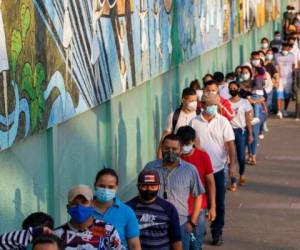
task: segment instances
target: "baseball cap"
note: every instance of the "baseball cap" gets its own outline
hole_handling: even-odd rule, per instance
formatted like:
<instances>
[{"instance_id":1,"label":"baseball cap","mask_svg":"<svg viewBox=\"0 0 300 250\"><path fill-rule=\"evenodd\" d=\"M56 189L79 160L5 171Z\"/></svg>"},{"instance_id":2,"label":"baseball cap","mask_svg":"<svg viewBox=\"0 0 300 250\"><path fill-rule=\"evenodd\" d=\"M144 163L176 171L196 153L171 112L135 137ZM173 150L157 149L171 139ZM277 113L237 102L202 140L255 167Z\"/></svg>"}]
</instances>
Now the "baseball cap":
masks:
<instances>
[{"instance_id":1,"label":"baseball cap","mask_svg":"<svg viewBox=\"0 0 300 250\"><path fill-rule=\"evenodd\" d=\"M90 188L86 185L81 184L76 186L75 186L70 189L68 193L68 202L72 202L77 196L81 195L89 201L92 200L93 196L93 194Z\"/></svg>"},{"instance_id":2,"label":"baseball cap","mask_svg":"<svg viewBox=\"0 0 300 250\"><path fill-rule=\"evenodd\" d=\"M138 177L138 184L147 185L159 185L160 183L160 178L158 172L154 170L145 170L141 172Z\"/></svg>"}]
</instances>

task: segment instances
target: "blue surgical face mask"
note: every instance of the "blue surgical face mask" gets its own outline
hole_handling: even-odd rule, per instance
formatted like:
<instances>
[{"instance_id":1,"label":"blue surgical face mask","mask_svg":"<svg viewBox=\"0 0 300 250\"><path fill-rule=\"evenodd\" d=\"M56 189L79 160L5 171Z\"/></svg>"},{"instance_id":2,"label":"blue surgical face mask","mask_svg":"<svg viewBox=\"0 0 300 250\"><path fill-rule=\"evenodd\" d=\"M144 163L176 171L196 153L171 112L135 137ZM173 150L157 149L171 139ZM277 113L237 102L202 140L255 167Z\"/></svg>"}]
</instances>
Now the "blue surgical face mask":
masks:
<instances>
[{"instance_id":1,"label":"blue surgical face mask","mask_svg":"<svg viewBox=\"0 0 300 250\"><path fill-rule=\"evenodd\" d=\"M94 208L90 206L88 207L80 205L77 205L77 206L69 208L68 209L67 211L68 213L75 222L79 224L86 222L92 215L94 211Z\"/></svg>"},{"instance_id":2,"label":"blue surgical face mask","mask_svg":"<svg viewBox=\"0 0 300 250\"><path fill-rule=\"evenodd\" d=\"M211 116L215 116L218 112L218 105L210 105L212 106L208 106L206 109L206 113Z\"/></svg>"},{"instance_id":3,"label":"blue surgical face mask","mask_svg":"<svg viewBox=\"0 0 300 250\"><path fill-rule=\"evenodd\" d=\"M95 193L94 194L96 198L97 201L100 202L107 202L113 200L116 196L116 191L113 189L104 188L96 187Z\"/></svg>"}]
</instances>

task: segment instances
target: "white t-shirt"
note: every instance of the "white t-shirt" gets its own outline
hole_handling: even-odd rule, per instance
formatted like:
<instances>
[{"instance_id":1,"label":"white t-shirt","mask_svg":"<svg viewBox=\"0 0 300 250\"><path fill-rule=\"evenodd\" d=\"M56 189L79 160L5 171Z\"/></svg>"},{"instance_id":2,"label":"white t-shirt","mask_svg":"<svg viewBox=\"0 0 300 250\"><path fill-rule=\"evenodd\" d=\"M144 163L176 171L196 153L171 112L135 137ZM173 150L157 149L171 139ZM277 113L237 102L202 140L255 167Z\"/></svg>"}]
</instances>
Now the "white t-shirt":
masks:
<instances>
[{"instance_id":1,"label":"white t-shirt","mask_svg":"<svg viewBox=\"0 0 300 250\"><path fill-rule=\"evenodd\" d=\"M234 118L230 122L233 128L245 128L246 126L246 124L245 113L251 111L252 109L252 107L249 101L246 99L241 98L240 101L239 101L235 103L230 101L232 107L235 112L235 114Z\"/></svg>"},{"instance_id":2,"label":"white t-shirt","mask_svg":"<svg viewBox=\"0 0 300 250\"><path fill-rule=\"evenodd\" d=\"M175 127L174 133L177 133L177 131L180 127L189 125L191 120L197 116L196 111L193 112L188 114L182 111L180 111L180 112L177 123ZM166 126L164 130L170 133L172 132L173 124L173 118L174 112L172 112L168 117Z\"/></svg>"},{"instance_id":3,"label":"white t-shirt","mask_svg":"<svg viewBox=\"0 0 300 250\"><path fill-rule=\"evenodd\" d=\"M200 142L200 147L208 153L212 162L214 173L216 173L224 169L227 162L228 155L227 151L225 147L225 143L231 141L235 140L234 132L228 120L224 117L218 114L209 122L204 119L202 115L198 116L191 121L190 126L194 128L196 132L196 135Z\"/></svg>"},{"instance_id":4,"label":"white t-shirt","mask_svg":"<svg viewBox=\"0 0 300 250\"><path fill-rule=\"evenodd\" d=\"M295 58L294 54L290 53L289 54L285 56L280 53L279 53L275 55L276 63L279 67L279 74L282 82L282 80L284 81L283 86L285 82L286 83L289 84L293 82L292 72L293 70L293 66L295 63Z\"/></svg>"},{"instance_id":5,"label":"white t-shirt","mask_svg":"<svg viewBox=\"0 0 300 250\"><path fill-rule=\"evenodd\" d=\"M224 83L226 84L220 86L219 88L219 92L221 97L227 100L231 98L231 95L229 93L228 83Z\"/></svg>"},{"instance_id":6,"label":"white t-shirt","mask_svg":"<svg viewBox=\"0 0 300 250\"><path fill-rule=\"evenodd\" d=\"M300 62L300 51L298 47L299 46L294 46L292 50L290 51L295 57L295 65L297 66L298 65L299 67L298 62L299 60Z\"/></svg>"}]
</instances>

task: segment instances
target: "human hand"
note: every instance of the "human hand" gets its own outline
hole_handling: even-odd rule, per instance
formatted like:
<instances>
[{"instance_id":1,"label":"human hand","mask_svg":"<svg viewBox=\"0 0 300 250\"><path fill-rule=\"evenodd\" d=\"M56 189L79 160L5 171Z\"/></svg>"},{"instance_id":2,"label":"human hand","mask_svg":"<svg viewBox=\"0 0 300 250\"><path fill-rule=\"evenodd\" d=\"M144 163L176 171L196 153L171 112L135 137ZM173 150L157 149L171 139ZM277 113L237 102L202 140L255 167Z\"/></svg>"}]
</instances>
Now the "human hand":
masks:
<instances>
[{"instance_id":1,"label":"human hand","mask_svg":"<svg viewBox=\"0 0 300 250\"><path fill-rule=\"evenodd\" d=\"M211 222L215 220L216 216L216 209L214 208L210 208L208 212L208 220Z\"/></svg>"},{"instance_id":2,"label":"human hand","mask_svg":"<svg viewBox=\"0 0 300 250\"><path fill-rule=\"evenodd\" d=\"M43 227L43 234L52 235L54 234L54 231L47 227Z\"/></svg>"},{"instance_id":3,"label":"human hand","mask_svg":"<svg viewBox=\"0 0 300 250\"><path fill-rule=\"evenodd\" d=\"M248 144L252 144L254 139L252 135L249 135L248 138Z\"/></svg>"}]
</instances>

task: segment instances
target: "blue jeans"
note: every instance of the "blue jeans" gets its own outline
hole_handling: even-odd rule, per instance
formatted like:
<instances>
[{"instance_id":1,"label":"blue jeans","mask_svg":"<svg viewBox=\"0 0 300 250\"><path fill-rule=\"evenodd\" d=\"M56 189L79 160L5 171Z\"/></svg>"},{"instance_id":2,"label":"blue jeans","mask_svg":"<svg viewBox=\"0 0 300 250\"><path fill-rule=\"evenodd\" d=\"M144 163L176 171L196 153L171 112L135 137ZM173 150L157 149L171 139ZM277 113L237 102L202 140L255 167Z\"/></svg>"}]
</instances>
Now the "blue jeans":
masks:
<instances>
[{"instance_id":1,"label":"blue jeans","mask_svg":"<svg viewBox=\"0 0 300 250\"><path fill-rule=\"evenodd\" d=\"M206 210L204 209L203 208L200 214L198 219L198 223L193 233L195 237L195 239L190 241L190 250L200 250L202 249L202 245L203 239L204 237L206 220L205 215Z\"/></svg>"},{"instance_id":2,"label":"blue jeans","mask_svg":"<svg viewBox=\"0 0 300 250\"><path fill-rule=\"evenodd\" d=\"M253 105L254 107L254 117L260 118L261 108L260 110L261 105L262 104L258 103ZM254 99L258 99L258 100L262 98L263 96L255 94L254 93L251 97Z\"/></svg>"},{"instance_id":3,"label":"blue jeans","mask_svg":"<svg viewBox=\"0 0 300 250\"><path fill-rule=\"evenodd\" d=\"M271 112L272 111L273 103L273 89L271 92L267 94L267 101L266 99L267 103L266 101L268 112Z\"/></svg>"},{"instance_id":4,"label":"blue jeans","mask_svg":"<svg viewBox=\"0 0 300 250\"><path fill-rule=\"evenodd\" d=\"M237 152L237 157L239 165L239 174L242 175L244 174L245 170L245 153L247 142L247 132L245 129L239 128L238 129L234 129L235 139L236 150Z\"/></svg>"},{"instance_id":5,"label":"blue jeans","mask_svg":"<svg viewBox=\"0 0 300 250\"><path fill-rule=\"evenodd\" d=\"M182 245L184 250L189 250L190 248L191 235L188 231L186 227L186 223L182 225L181 226L181 231Z\"/></svg>"},{"instance_id":6,"label":"blue jeans","mask_svg":"<svg viewBox=\"0 0 300 250\"><path fill-rule=\"evenodd\" d=\"M259 115L260 122L257 124L253 126L252 125L252 130L253 140L252 144L248 144L248 150L249 154L254 155L256 155L257 151L258 137L260 130L261 124L264 119L262 111L262 106L261 104L257 104Z\"/></svg>"},{"instance_id":7,"label":"blue jeans","mask_svg":"<svg viewBox=\"0 0 300 250\"><path fill-rule=\"evenodd\" d=\"M225 177L225 173L224 169L214 174L215 183L216 189L216 218L211 224L211 233L213 237L216 236L222 235L223 229L225 222L224 223L225 217L225 192L226 190L224 181Z\"/></svg>"}]
</instances>

